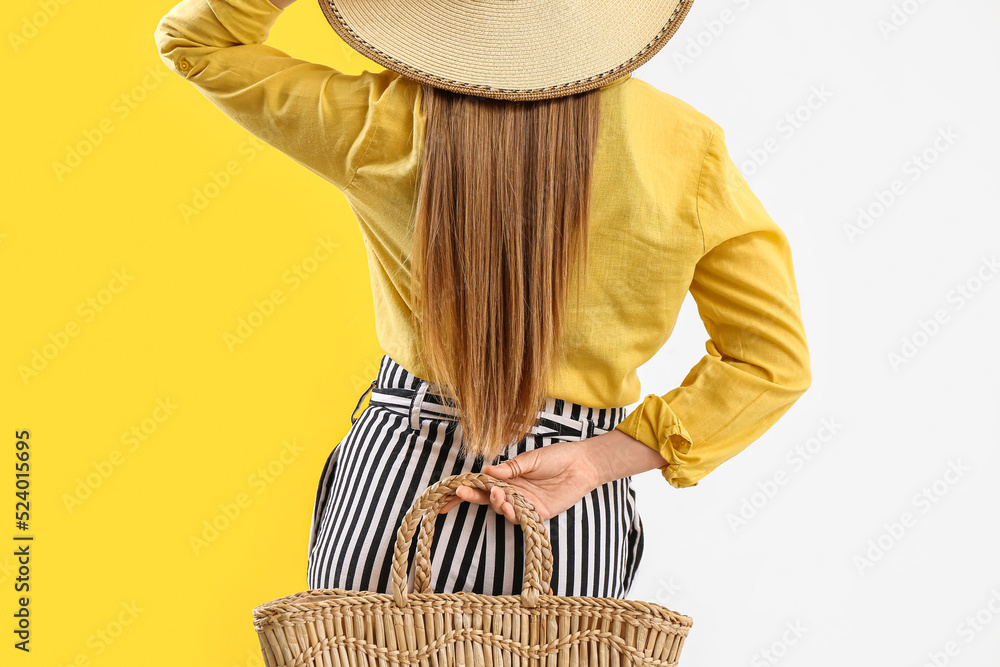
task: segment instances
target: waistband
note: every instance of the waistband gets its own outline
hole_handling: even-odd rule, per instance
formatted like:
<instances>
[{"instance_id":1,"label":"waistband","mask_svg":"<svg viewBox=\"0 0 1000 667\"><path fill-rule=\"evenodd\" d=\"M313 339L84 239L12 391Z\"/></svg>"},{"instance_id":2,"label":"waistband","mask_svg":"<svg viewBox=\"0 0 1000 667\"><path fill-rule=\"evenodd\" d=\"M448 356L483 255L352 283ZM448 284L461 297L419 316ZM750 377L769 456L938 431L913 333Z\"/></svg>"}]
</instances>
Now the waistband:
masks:
<instances>
[{"instance_id":1,"label":"waistband","mask_svg":"<svg viewBox=\"0 0 1000 667\"><path fill-rule=\"evenodd\" d=\"M443 396L439 384L417 377L387 355L383 353L378 373L359 401L355 414L366 394L371 393L370 404L390 407L410 415L411 426L418 429L420 419L433 419L458 421L458 410L453 401ZM627 407L596 408L553 397L546 397L544 405L532 430L534 435L555 435L578 436L588 438L612 429L626 417ZM352 412L352 424L357 420Z\"/></svg>"}]
</instances>

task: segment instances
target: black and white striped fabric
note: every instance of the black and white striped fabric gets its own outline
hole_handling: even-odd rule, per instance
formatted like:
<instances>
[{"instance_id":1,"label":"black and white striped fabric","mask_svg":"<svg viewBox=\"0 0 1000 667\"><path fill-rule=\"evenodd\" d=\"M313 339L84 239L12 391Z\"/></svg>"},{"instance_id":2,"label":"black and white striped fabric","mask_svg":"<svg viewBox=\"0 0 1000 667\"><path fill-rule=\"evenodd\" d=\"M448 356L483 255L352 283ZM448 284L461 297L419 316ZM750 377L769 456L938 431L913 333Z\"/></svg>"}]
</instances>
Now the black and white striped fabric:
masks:
<instances>
[{"instance_id":1,"label":"black and white striped fabric","mask_svg":"<svg viewBox=\"0 0 1000 667\"><path fill-rule=\"evenodd\" d=\"M377 377L365 393L372 392L369 404L356 418L352 412L352 427L330 455L320 476L309 535L307 585L310 589L333 588L391 593L390 569L398 528L416 496L438 480L464 471L482 471L483 460L458 456L461 433L454 406L437 393L437 386L411 374L388 356L383 355ZM643 533L630 476L598 487L571 508L545 522L552 546L554 564L551 586L555 595L626 598L643 552ZM431 552L433 593L473 592L491 595L515 595L521 592L524 561L523 531L486 505L464 501L445 514L437 515ZM494 464L558 441L576 441L609 431L626 416L624 407L596 409L549 397L532 433L500 454ZM411 542L409 561L412 565L417 538Z\"/></svg>"}]
</instances>

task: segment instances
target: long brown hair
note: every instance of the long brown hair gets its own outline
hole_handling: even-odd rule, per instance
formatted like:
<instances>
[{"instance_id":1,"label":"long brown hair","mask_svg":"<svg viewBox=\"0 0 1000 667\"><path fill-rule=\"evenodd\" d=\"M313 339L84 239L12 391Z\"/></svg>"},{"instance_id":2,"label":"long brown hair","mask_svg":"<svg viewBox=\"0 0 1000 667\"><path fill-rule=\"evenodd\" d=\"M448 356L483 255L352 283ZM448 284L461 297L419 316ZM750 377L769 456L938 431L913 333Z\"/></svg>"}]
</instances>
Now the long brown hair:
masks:
<instances>
[{"instance_id":1,"label":"long brown hair","mask_svg":"<svg viewBox=\"0 0 1000 667\"><path fill-rule=\"evenodd\" d=\"M432 379L458 408L464 451L492 462L504 448L521 440L531 429L544 405L550 372L566 352L562 332L565 305L569 298L571 268L576 270L577 306L586 269L592 168L600 117L600 89L545 100L511 101L456 93L422 84L426 122L411 260L415 329Z\"/></svg>"}]
</instances>

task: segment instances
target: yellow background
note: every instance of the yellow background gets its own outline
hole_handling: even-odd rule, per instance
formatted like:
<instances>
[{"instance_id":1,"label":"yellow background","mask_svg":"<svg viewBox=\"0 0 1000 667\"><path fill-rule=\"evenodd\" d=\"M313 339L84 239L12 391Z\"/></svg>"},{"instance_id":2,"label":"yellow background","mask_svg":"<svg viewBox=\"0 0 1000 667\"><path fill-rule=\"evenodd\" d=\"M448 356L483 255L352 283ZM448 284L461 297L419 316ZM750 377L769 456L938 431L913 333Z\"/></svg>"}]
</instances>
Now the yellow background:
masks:
<instances>
[{"instance_id":1,"label":"yellow background","mask_svg":"<svg viewBox=\"0 0 1000 667\"><path fill-rule=\"evenodd\" d=\"M340 191L244 131L159 60L152 31L173 2L129 3L36 0L4 3L4 202L0 232L3 332L2 424L3 554L0 558L1 663L5 665L263 665L250 611L255 605L305 589L308 530L319 473L329 453L349 429L351 412L377 369L381 353L375 335L367 265L358 225ZM331 29L314 1L288 8L267 43L294 55L353 73L383 69L347 47ZM13 649L16 569L15 534L30 534L30 653ZM14 528L16 431L30 431L30 523L24 533ZM242 343L231 345L226 339L277 289L282 299ZM212 540L205 522L224 526Z\"/></svg>"}]
</instances>

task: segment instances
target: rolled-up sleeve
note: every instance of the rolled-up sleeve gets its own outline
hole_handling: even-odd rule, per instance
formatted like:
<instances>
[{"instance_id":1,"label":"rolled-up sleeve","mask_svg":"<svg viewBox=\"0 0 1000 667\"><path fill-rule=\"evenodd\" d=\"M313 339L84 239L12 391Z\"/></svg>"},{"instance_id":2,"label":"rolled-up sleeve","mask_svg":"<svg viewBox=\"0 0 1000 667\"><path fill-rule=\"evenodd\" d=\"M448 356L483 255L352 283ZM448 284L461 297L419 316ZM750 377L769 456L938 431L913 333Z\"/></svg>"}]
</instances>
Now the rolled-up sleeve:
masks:
<instances>
[{"instance_id":1,"label":"rolled-up sleeve","mask_svg":"<svg viewBox=\"0 0 1000 667\"><path fill-rule=\"evenodd\" d=\"M669 464L659 468L667 482L677 488L696 486L700 479L755 441L782 417L811 384L810 361L788 239L762 206L727 153L722 128L715 126L705 154L697 193L697 209L704 245L689 288L708 333L707 353L689 372L680 385L663 395L651 394L616 427L658 451Z\"/></svg>"},{"instance_id":2,"label":"rolled-up sleeve","mask_svg":"<svg viewBox=\"0 0 1000 667\"><path fill-rule=\"evenodd\" d=\"M161 58L170 69L187 80L225 114L254 135L339 188L349 187L377 128L387 95L397 74L389 70L349 75L330 67L298 59L264 43L275 21L284 11L267 0L182 0L160 19L153 35Z\"/></svg>"}]
</instances>

